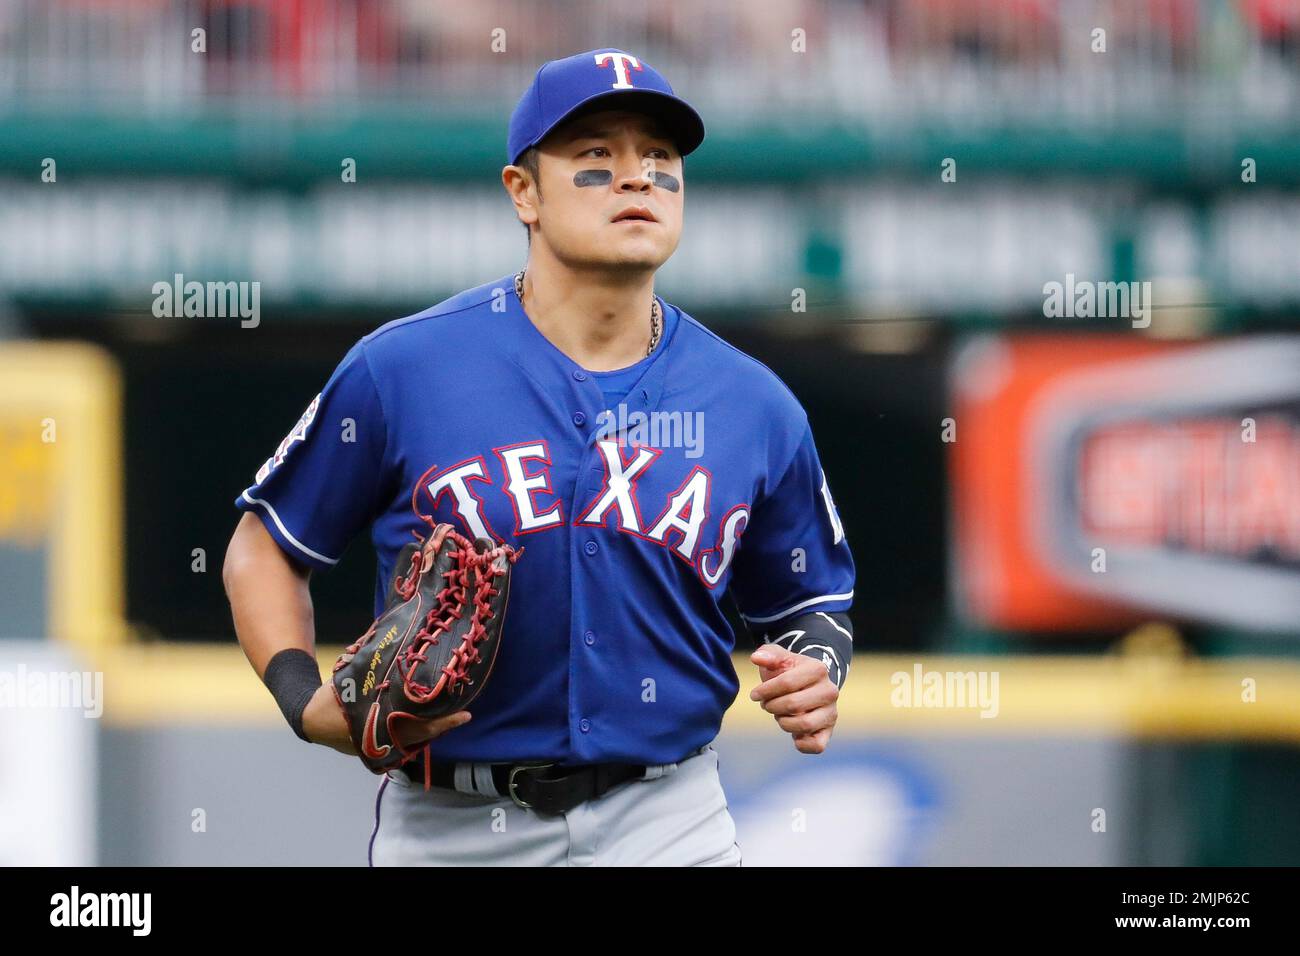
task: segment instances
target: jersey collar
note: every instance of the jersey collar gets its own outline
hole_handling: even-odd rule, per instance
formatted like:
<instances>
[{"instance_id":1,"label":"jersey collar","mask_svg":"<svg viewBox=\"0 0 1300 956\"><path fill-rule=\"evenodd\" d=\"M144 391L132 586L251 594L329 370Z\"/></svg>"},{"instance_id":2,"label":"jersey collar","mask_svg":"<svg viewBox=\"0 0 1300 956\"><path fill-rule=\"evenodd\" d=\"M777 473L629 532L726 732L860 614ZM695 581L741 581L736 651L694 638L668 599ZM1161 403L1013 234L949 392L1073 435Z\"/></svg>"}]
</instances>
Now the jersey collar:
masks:
<instances>
[{"instance_id":1,"label":"jersey collar","mask_svg":"<svg viewBox=\"0 0 1300 956\"><path fill-rule=\"evenodd\" d=\"M514 273L500 279L497 286L507 289L505 315L509 328L510 353L512 360L532 378L549 391L553 390L556 379L571 385L576 384L574 373L586 371L551 343L530 320L514 290ZM671 352L683 323L679 311L669 332L666 316L669 309L676 309L656 295L665 323L665 334L643 374L629 392L625 400L629 412L647 412L658 408L663 390ZM598 393L589 376L586 381Z\"/></svg>"}]
</instances>

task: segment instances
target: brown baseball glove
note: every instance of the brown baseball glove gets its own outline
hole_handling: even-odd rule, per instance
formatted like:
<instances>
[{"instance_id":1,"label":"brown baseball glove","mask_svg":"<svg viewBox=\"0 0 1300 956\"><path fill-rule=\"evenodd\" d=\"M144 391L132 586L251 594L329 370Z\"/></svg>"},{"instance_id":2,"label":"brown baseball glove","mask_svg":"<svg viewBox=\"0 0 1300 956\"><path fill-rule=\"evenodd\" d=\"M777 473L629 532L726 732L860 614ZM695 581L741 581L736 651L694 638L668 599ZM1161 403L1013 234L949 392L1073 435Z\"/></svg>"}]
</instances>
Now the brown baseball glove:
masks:
<instances>
[{"instance_id":1,"label":"brown baseball glove","mask_svg":"<svg viewBox=\"0 0 1300 956\"><path fill-rule=\"evenodd\" d=\"M522 551L483 539L472 542L447 524L437 524L428 538L407 544L399 554L395 576L386 607L362 637L346 649L333 666L332 681L335 695L346 717L352 739L367 767L377 774L400 766L417 756L425 744L416 725L466 709L484 689L498 654L509 591L510 571Z\"/></svg>"}]
</instances>

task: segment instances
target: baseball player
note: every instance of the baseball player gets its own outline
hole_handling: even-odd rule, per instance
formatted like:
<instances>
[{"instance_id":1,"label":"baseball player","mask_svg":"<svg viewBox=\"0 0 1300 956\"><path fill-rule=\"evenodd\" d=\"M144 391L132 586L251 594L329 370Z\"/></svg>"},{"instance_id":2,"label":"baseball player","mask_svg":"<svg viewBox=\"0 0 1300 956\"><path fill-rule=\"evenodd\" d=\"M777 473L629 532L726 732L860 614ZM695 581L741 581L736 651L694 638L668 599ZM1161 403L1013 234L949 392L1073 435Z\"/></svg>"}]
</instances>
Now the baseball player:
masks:
<instances>
[{"instance_id":1,"label":"baseball player","mask_svg":"<svg viewBox=\"0 0 1300 956\"><path fill-rule=\"evenodd\" d=\"M353 537L368 527L378 558L375 611L381 611L399 551L427 515L463 534L524 549L513 571L508 613L492 677L468 711L416 724L406 738L425 747L418 758L381 776L370 845L371 864L739 865L741 858L712 743L739 688L723 601L734 600L750 631L760 682L750 695L805 754L826 750L850 659L854 566L804 410L777 376L653 293L655 276L681 239L685 196L684 158L705 138L701 118L648 63L617 49L600 49L543 64L511 116L502 182L530 238L526 266L371 332L353 346L236 505L245 512L230 543L224 575L240 643L299 738L357 754L336 697L318 675L308 581L312 572L334 566Z\"/></svg>"}]
</instances>

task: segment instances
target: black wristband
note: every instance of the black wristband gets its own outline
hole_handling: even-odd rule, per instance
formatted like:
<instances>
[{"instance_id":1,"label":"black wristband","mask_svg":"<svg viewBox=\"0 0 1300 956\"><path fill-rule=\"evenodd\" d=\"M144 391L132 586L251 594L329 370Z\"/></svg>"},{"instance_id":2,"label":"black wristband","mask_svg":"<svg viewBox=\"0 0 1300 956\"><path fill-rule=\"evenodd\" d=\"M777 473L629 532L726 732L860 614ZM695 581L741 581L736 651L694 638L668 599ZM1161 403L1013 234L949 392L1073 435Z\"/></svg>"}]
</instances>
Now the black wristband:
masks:
<instances>
[{"instance_id":1,"label":"black wristband","mask_svg":"<svg viewBox=\"0 0 1300 956\"><path fill-rule=\"evenodd\" d=\"M832 682L842 689L846 679L853 652L852 626L847 614L840 612L811 612L772 623L768 631L761 635L762 642L778 644L795 653L814 658L826 666Z\"/></svg>"},{"instance_id":2,"label":"black wristband","mask_svg":"<svg viewBox=\"0 0 1300 956\"><path fill-rule=\"evenodd\" d=\"M300 739L310 742L303 729L303 714L311 699L322 684L320 673L315 657L302 649L291 648L279 652L272 657L265 670L263 681L272 694L290 726Z\"/></svg>"}]
</instances>

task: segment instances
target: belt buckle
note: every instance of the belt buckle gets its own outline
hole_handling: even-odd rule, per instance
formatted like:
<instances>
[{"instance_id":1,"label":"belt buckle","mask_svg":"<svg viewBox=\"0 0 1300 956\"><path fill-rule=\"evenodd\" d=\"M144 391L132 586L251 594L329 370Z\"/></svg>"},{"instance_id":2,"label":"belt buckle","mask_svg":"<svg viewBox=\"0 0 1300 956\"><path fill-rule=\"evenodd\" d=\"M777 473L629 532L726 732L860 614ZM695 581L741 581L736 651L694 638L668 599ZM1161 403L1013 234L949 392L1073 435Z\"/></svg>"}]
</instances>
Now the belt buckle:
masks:
<instances>
[{"instance_id":1,"label":"belt buckle","mask_svg":"<svg viewBox=\"0 0 1300 956\"><path fill-rule=\"evenodd\" d=\"M517 774L524 770L545 769L556 765L552 763L531 764L519 764L512 767L508 777L508 794L511 800L518 806L525 809L532 809L533 805L521 799L516 792L517 785L516 780Z\"/></svg>"}]
</instances>

